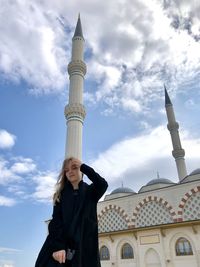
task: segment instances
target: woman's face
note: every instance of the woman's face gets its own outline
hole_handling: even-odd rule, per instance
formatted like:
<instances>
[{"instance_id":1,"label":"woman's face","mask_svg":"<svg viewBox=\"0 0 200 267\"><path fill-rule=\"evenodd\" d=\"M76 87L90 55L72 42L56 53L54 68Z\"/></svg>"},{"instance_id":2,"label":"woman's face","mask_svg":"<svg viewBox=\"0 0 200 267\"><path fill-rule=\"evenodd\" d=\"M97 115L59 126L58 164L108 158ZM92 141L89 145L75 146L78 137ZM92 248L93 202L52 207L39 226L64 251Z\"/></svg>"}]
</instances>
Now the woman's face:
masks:
<instances>
[{"instance_id":1,"label":"woman's face","mask_svg":"<svg viewBox=\"0 0 200 267\"><path fill-rule=\"evenodd\" d=\"M67 178L72 184L77 183L82 179L82 174L80 170L80 167L75 163L74 163L71 159L65 167L65 174Z\"/></svg>"}]
</instances>

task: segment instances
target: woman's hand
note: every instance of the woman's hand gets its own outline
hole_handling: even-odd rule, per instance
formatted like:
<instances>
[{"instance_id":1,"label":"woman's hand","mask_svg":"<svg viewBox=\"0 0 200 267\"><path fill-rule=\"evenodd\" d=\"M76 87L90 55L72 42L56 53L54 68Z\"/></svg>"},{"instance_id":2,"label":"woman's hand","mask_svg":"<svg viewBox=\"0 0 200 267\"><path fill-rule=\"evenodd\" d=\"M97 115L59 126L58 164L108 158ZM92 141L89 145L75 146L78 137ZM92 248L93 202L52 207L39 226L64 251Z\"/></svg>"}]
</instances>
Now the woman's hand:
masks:
<instances>
[{"instance_id":1,"label":"woman's hand","mask_svg":"<svg viewBox=\"0 0 200 267\"><path fill-rule=\"evenodd\" d=\"M71 165L74 166L75 166L80 169L80 168L82 164L82 163L79 159L73 158L71 162Z\"/></svg>"},{"instance_id":2,"label":"woman's hand","mask_svg":"<svg viewBox=\"0 0 200 267\"><path fill-rule=\"evenodd\" d=\"M61 251L57 251L52 254L53 258L61 264L61 263L65 263L66 257L66 251L64 250L59 250Z\"/></svg>"}]
</instances>

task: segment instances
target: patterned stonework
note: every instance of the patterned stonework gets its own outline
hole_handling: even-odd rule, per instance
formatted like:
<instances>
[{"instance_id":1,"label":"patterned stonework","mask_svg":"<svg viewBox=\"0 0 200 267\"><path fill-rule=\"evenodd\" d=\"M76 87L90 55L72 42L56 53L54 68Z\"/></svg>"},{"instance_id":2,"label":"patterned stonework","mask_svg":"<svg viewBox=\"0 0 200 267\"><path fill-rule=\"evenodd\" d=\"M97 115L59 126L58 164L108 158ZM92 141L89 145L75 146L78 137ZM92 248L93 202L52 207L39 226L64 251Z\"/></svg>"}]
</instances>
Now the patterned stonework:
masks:
<instances>
[{"instance_id":1,"label":"patterned stonework","mask_svg":"<svg viewBox=\"0 0 200 267\"><path fill-rule=\"evenodd\" d=\"M149 196L139 203L136 208L134 214L133 212L133 217L132 221L133 221L135 228L140 227L163 224L172 223L175 221L175 216L176 214L172 207L173 206L170 206L168 202L161 198L159 198L155 196Z\"/></svg>"},{"instance_id":2,"label":"patterned stonework","mask_svg":"<svg viewBox=\"0 0 200 267\"><path fill-rule=\"evenodd\" d=\"M178 221L184 221L200 219L200 186L199 186L192 189L188 192L185 195L181 200L179 207L178 214Z\"/></svg>"},{"instance_id":3,"label":"patterned stonework","mask_svg":"<svg viewBox=\"0 0 200 267\"><path fill-rule=\"evenodd\" d=\"M99 233L105 232L116 231L127 229L130 227L130 221L128 218L128 216L122 208L115 205L109 205L109 207L105 207L105 209L101 211L101 212L98 216L98 229Z\"/></svg>"},{"instance_id":4,"label":"patterned stonework","mask_svg":"<svg viewBox=\"0 0 200 267\"><path fill-rule=\"evenodd\" d=\"M177 221L175 212L171 205L166 201L162 198L154 196L147 196L143 201L139 202L135 209L133 213L133 217L131 220L126 213L122 208L115 205L110 205L106 207L102 210L98 216L98 221L99 233L116 231L128 229L133 228L149 226L156 225L171 223Z\"/></svg>"}]
</instances>

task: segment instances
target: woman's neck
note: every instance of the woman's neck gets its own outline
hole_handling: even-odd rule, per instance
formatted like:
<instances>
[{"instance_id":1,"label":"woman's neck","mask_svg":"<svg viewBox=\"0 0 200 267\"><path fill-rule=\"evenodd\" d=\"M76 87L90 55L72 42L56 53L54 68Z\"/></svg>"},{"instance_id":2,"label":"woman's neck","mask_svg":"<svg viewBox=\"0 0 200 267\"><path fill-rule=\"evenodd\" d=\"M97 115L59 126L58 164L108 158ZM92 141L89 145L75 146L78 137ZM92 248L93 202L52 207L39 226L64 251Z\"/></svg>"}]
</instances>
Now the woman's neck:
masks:
<instances>
[{"instance_id":1,"label":"woman's neck","mask_svg":"<svg viewBox=\"0 0 200 267\"><path fill-rule=\"evenodd\" d=\"M71 183L74 190L78 189L79 188L79 184L81 180L80 180L78 181L77 181L73 183Z\"/></svg>"}]
</instances>

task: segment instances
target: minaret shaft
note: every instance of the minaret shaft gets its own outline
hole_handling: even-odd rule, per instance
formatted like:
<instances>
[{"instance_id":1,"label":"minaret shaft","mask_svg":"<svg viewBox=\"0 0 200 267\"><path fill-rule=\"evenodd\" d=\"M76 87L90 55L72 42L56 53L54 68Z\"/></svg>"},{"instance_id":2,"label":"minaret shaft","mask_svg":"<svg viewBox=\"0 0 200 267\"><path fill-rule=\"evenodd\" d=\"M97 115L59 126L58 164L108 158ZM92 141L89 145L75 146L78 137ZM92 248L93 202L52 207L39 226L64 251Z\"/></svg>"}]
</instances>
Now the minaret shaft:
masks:
<instances>
[{"instance_id":1,"label":"minaret shaft","mask_svg":"<svg viewBox=\"0 0 200 267\"><path fill-rule=\"evenodd\" d=\"M86 66L83 60L84 50L84 39L82 33L81 22L79 17L77 23L72 45L72 56L71 61L68 66L68 70L70 82L69 89L69 101L65 108L65 115L67 122L67 134L66 141L65 158L70 157L75 157L81 160L82 158L82 134L83 122L86 114L85 109L83 103L83 96L84 76L86 73Z\"/></svg>"},{"instance_id":2,"label":"minaret shaft","mask_svg":"<svg viewBox=\"0 0 200 267\"><path fill-rule=\"evenodd\" d=\"M173 106L167 92L166 87L165 90L165 106L168 120L168 124L167 127L170 132L171 136L172 143L173 149L172 154L175 159L176 164L177 168L178 175L180 182L186 175L187 177L187 173L186 166L184 156L185 156L185 152L181 145L181 143L178 128L179 130L179 125L176 121L175 115L174 113Z\"/></svg>"},{"instance_id":3,"label":"minaret shaft","mask_svg":"<svg viewBox=\"0 0 200 267\"><path fill-rule=\"evenodd\" d=\"M72 48L72 61L75 60L82 60L83 62L83 56L84 44L79 42L77 42L78 41L80 40L77 40L76 42L74 41ZM81 36L80 39L82 39ZM73 39L75 39L74 37Z\"/></svg>"},{"instance_id":4,"label":"minaret shaft","mask_svg":"<svg viewBox=\"0 0 200 267\"><path fill-rule=\"evenodd\" d=\"M82 92L83 84L84 84L83 77L79 75L74 75L70 77L69 95L69 103L83 103L83 96Z\"/></svg>"}]
</instances>

